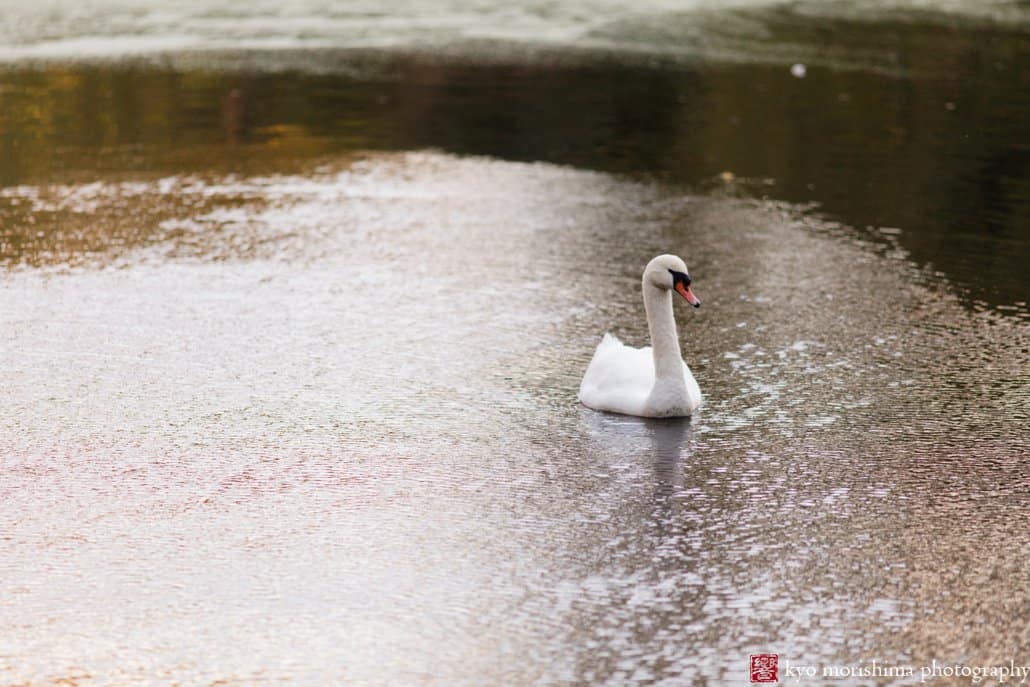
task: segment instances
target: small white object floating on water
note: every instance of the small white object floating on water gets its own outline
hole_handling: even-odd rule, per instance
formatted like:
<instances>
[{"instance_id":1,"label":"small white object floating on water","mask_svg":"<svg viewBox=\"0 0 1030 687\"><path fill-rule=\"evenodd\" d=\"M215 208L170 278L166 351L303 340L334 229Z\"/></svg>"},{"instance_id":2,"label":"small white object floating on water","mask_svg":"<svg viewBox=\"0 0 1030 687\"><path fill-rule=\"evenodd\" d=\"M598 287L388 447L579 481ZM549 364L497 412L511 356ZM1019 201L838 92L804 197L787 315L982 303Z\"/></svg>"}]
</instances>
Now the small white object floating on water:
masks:
<instances>
[{"instance_id":1,"label":"small white object floating on water","mask_svg":"<svg viewBox=\"0 0 1030 687\"><path fill-rule=\"evenodd\" d=\"M807 69L805 65L801 63L794 63L790 69L790 73L795 77L800 79L806 77Z\"/></svg>"}]
</instances>

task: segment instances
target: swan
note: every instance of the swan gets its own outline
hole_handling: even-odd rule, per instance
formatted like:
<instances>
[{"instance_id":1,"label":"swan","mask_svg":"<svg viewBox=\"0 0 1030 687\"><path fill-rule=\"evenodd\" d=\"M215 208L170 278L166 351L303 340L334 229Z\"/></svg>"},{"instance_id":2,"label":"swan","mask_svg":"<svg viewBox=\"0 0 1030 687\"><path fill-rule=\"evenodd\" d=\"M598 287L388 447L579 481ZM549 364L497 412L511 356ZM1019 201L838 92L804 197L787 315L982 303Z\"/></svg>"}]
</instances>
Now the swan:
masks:
<instances>
[{"instance_id":1,"label":"swan","mask_svg":"<svg viewBox=\"0 0 1030 687\"><path fill-rule=\"evenodd\" d=\"M642 417L689 417L702 403L701 391L689 368L682 359L672 303L672 290L676 292L697 309L702 303L691 291L691 280L685 263L677 256L666 254L657 256L647 264L642 276L642 291L652 347L634 348L625 345L610 333L606 333L597 347L581 382L578 398L582 404L592 409Z\"/></svg>"}]
</instances>

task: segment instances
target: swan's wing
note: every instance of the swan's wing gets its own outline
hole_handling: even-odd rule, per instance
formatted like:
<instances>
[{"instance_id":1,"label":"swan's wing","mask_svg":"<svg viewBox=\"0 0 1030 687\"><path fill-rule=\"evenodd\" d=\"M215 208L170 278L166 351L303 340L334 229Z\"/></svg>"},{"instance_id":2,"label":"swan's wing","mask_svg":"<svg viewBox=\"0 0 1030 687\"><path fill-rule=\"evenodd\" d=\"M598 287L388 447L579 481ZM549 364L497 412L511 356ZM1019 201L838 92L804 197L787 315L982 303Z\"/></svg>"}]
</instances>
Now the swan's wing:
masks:
<instances>
[{"instance_id":1,"label":"swan's wing","mask_svg":"<svg viewBox=\"0 0 1030 687\"><path fill-rule=\"evenodd\" d=\"M626 346L613 335L607 333L598 346L582 380L579 396L581 402L591 408L629 414L639 414L645 403L654 385L654 368L650 347L639 349Z\"/></svg>"}]
</instances>

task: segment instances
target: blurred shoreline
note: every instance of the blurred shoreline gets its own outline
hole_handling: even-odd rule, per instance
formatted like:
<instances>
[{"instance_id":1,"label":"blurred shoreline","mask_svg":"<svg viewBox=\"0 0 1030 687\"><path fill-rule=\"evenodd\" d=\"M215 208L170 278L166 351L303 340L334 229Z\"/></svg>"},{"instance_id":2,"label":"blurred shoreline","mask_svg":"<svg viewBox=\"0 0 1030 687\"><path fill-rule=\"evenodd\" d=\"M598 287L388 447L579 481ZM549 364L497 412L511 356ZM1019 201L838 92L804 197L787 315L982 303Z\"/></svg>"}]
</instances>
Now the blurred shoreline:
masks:
<instances>
[{"instance_id":1,"label":"blurred shoreline","mask_svg":"<svg viewBox=\"0 0 1030 687\"><path fill-rule=\"evenodd\" d=\"M306 62L294 56L316 52L344 53L349 59L396 55L403 59L456 60L485 64L512 63L566 64L608 58L634 63L643 60L693 63L700 60L765 62L806 61L836 68L904 69L891 48L891 30L972 31L1025 33L1030 21L1030 8L1018 1L916 0L883 0L855 3L838 0L692 0L639 2L631 6L611 0L567 0L563 2L514 2L492 5L472 0L446 0L436 3L406 0L386 5L359 1L332 8L306 0L275 3L229 1L214 8L196 0L169 6L146 1L102 0L86 5L59 0L34 3L13 3L0 21L0 64L54 61L68 63L130 59L190 69L207 62L222 70L243 63L250 69L290 69L319 72L342 66L339 60Z\"/></svg>"}]
</instances>

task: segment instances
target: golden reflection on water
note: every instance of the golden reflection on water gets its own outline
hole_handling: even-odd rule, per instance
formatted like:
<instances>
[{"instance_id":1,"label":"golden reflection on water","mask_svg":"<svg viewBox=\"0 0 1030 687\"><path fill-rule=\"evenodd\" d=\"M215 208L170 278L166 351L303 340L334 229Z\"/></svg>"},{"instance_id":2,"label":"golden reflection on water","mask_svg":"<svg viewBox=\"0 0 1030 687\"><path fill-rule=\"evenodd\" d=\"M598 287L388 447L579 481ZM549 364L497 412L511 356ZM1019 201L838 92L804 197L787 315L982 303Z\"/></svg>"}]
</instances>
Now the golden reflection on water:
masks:
<instances>
[{"instance_id":1,"label":"golden reflection on water","mask_svg":"<svg viewBox=\"0 0 1030 687\"><path fill-rule=\"evenodd\" d=\"M261 174L300 171L321 159L368 150L435 149L514 160L540 160L626 174L655 176L692 187L706 187L726 172L738 193L815 205L850 226L868 230L872 242L890 235L907 256L969 293L971 300L1025 310L1030 190L1022 143L1030 110L1026 34L1000 26L977 25L959 29L908 22L813 19L800 12L734 13L733 32L761 42L821 51L822 61L799 80L778 63L651 63L602 57L474 62L438 57L321 52L277 54L275 65L218 69L218 55L184 62L180 59L67 66L58 63L0 69L0 183L43 185L211 173ZM7 251L40 232L0 207L0 221ZM825 54L825 35L858 62L839 62Z\"/></svg>"}]
</instances>

